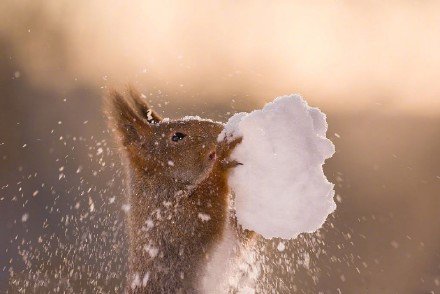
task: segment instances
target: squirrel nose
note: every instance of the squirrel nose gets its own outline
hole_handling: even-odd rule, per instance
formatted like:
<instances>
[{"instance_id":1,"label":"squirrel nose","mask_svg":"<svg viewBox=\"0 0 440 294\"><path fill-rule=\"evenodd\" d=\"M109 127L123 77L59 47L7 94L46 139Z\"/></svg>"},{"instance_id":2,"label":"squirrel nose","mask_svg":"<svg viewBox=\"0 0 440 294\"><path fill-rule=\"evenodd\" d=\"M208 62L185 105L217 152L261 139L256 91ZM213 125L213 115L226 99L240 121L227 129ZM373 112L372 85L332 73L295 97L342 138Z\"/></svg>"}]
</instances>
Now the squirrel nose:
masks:
<instances>
[{"instance_id":1,"label":"squirrel nose","mask_svg":"<svg viewBox=\"0 0 440 294\"><path fill-rule=\"evenodd\" d=\"M216 153L217 152L213 151L209 154L209 159L211 160L215 160L216 158Z\"/></svg>"}]
</instances>

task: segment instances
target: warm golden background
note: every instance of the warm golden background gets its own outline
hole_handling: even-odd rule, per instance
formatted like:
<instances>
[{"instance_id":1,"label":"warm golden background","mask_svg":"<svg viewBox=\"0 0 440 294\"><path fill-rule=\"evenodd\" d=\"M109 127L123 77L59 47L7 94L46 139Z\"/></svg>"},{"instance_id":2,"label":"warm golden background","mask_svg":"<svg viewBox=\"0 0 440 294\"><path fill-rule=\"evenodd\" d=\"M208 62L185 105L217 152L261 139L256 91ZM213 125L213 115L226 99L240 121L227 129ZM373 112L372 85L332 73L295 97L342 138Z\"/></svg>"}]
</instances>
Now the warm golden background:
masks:
<instances>
[{"instance_id":1,"label":"warm golden background","mask_svg":"<svg viewBox=\"0 0 440 294\"><path fill-rule=\"evenodd\" d=\"M326 174L336 185L339 207L318 238L305 237L292 242L287 253L270 253L266 288L276 288L278 292L337 293L438 293L440 287L440 1L100 1L2 0L0 8L0 291L29 292L36 284L42 292L118 292L124 278L125 240L122 220L124 215L119 161L101 113L101 98L106 88L131 83L140 89L164 116L175 117L186 114L199 115L225 121L233 112L258 108L278 95L300 93L314 106L320 107L328 116L329 136L336 145L337 153L325 166ZM276 247L277 241L266 245Z\"/></svg>"}]
</instances>

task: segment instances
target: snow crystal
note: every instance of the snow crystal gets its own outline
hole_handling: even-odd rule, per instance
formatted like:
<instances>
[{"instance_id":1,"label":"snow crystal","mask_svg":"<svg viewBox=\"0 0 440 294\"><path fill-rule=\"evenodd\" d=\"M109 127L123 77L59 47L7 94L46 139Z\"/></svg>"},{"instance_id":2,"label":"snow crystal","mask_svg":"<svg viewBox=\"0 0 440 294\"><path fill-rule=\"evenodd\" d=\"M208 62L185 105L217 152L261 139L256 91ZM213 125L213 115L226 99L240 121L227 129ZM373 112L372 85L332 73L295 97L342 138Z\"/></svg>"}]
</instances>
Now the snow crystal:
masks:
<instances>
[{"instance_id":1,"label":"snow crystal","mask_svg":"<svg viewBox=\"0 0 440 294\"><path fill-rule=\"evenodd\" d=\"M210 215L203 213L198 213L198 218L202 220L204 222L209 221L211 219Z\"/></svg>"},{"instance_id":2,"label":"snow crystal","mask_svg":"<svg viewBox=\"0 0 440 294\"><path fill-rule=\"evenodd\" d=\"M145 221L147 229L150 229L154 227L154 223L151 219L147 219L146 223Z\"/></svg>"},{"instance_id":3,"label":"snow crystal","mask_svg":"<svg viewBox=\"0 0 440 294\"><path fill-rule=\"evenodd\" d=\"M243 164L233 169L229 177L229 183L236 196L235 203L238 222L245 228L255 231L267 238L278 237L288 239L293 238L304 232L314 232L322 226L329 214L335 210L336 205L333 199L334 193L333 184L327 181L322 168L325 160L334 154L334 146L330 140L326 138L327 127L326 116L317 108L309 107L305 100L298 95L280 97L269 103L261 110L257 110L250 113L239 113L231 117L225 127L224 131L219 135L218 140L230 140L237 137L243 137L243 141L234 149L230 158Z\"/></svg>"},{"instance_id":4,"label":"snow crystal","mask_svg":"<svg viewBox=\"0 0 440 294\"><path fill-rule=\"evenodd\" d=\"M131 285L131 289L135 289L136 287L141 285L140 276L139 278L139 273L136 273L133 278Z\"/></svg>"},{"instance_id":5,"label":"snow crystal","mask_svg":"<svg viewBox=\"0 0 440 294\"><path fill-rule=\"evenodd\" d=\"M121 207L124 212L127 213L130 211L130 205L128 204L123 204Z\"/></svg>"},{"instance_id":6,"label":"snow crystal","mask_svg":"<svg viewBox=\"0 0 440 294\"><path fill-rule=\"evenodd\" d=\"M26 213L22 215L21 220L22 222L26 222L29 218L29 214L27 213Z\"/></svg>"},{"instance_id":7,"label":"snow crystal","mask_svg":"<svg viewBox=\"0 0 440 294\"><path fill-rule=\"evenodd\" d=\"M182 122L189 121L196 121L213 122L213 123L216 122L211 119L203 118L202 118L199 116L185 116L179 120Z\"/></svg>"},{"instance_id":8,"label":"snow crystal","mask_svg":"<svg viewBox=\"0 0 440 294\"><path fill-rule=\"evenodd\" d=\"M153 120L152 113L152 112L149 108L147 111L147 119L148 121L152 121Z\"/></svg>"},{"instance_id":9,"label":"snow crystal","mask_svg":"<svg viewBox=\"0 0 440 294\"><path fill-rule=\"evenodd\" d=\"M95 210L95 206L93 201L91 197L89 197L89 208L90 212L94 212Z\"/></svg>"},{"instance_id":10,"label":"snow crystal","mask_svg":"<svg viewBox=\"0 0 440 294\"><path fill-rule=\"evenodd\" d=\"M155 258L159 252L159 249L155 247L150 244L144 246L144 250L149 254L151 258Z\"/></svg>"},{"instance_id":11,"label":"snow crystal","mask_svg":"<svg viewBox=\"0 0 440 294\"><path fill-rule=\"evenodd\" d=\"M147 272L144 276L142 281L142 285L144 288L147 284L149 279L149 272Z\"/></svg>"},{"instance_id":12,"label":"snow crystal","mask_svg":"<svg viewBox=\"0 0 440 294\"><path fill-rule=\"evenodd\" d=\"M283 252L285 249L285 244L283 242L279 242L278 247L277 245L277 249L279 252Z\"/></svg>"}]
</instances>

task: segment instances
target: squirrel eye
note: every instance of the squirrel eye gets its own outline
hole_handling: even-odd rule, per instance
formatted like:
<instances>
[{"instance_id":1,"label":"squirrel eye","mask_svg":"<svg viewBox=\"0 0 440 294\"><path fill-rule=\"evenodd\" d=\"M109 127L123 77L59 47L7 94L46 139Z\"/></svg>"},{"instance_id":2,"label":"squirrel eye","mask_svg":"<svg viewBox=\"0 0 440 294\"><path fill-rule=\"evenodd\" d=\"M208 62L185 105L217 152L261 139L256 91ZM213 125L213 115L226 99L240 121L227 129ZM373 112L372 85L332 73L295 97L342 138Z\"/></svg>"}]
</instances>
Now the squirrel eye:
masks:
<instances>
[{"instance_id":1,"label":"squirrel eye","mask_svg":"<svg viewBox=\"0 0 440 294\"><path fill-rule=\"evenodd\" d=\"M185 137L186 137L186 134L184 134L180 132L175 132L177 133L174 133L171 139L173 142L177 142L181 140Z\"/></svg>"}]
</instances>

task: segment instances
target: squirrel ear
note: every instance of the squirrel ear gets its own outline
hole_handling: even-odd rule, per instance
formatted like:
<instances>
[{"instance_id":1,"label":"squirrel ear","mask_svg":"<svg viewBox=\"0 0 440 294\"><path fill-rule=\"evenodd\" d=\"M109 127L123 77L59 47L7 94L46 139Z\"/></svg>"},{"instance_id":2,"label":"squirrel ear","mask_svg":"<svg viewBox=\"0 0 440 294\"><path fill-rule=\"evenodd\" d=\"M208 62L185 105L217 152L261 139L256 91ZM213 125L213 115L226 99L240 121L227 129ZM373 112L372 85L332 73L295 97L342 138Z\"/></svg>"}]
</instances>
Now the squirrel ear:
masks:
<instances>
[{"instance_id":1,"label":"squirrel ear","mask_svg":"<svg viewBox=\"0 0 440 294\"><path fill-rule=\"evenodd\" d=\"M149 107L146 102L141 96L139 92L132 87L130 85L128 88L128 92L136 112L150 123L158 123L163 120L162 119L158 114L151 109Z\"/></svg>"},{"instance_id":2,"label":"squirrel ear","mask_svg":"<svg viewBox=\"0 0 440 294\"><path fill-rule=\"evenodd\" d=\"M125 146L138 141L149 132L150 128L149 124L144 121L141 117L139 117L126 100L120 93L114 90L111 90L106 97L105 106L107 116L112 127L116 129L120 137L122 145Z\"/></svg>"}]
</instances>

